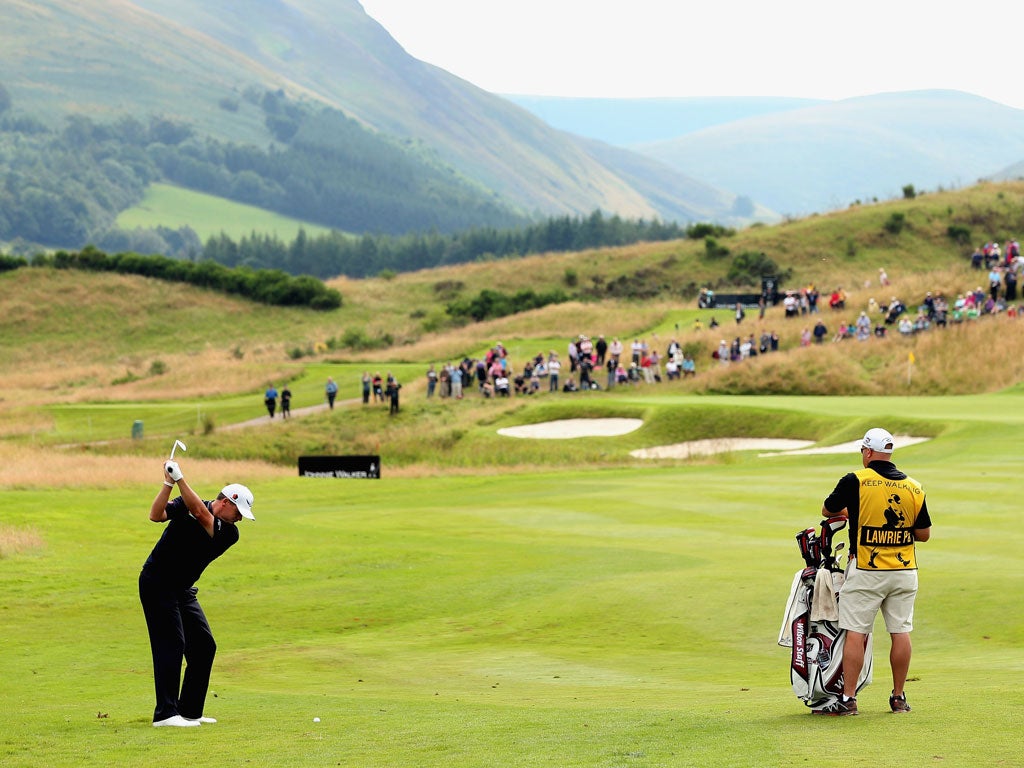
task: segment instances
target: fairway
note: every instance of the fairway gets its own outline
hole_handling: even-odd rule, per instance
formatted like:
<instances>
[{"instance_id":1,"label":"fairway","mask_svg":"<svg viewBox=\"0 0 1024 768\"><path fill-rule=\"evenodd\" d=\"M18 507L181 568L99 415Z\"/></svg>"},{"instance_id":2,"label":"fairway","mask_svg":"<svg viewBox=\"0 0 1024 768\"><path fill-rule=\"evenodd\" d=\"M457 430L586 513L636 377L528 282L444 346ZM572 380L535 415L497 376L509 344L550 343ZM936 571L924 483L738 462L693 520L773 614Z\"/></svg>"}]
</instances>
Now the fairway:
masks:
<instances>
[{"instance_id":1,"label":"fairway","mask_svg":"<svg viewBox=\"0 0 1024 768\"><path fill-rule=\"evenodd\" d=\"M207 713L220 722L183 732L151 728L152 690L149 650L136 588L137 572L161 530L145 518L160 481L86 491L4 488L0 493L0 538L26 542L0 559L4 576L0 762L5 766L88 766L174 764L205 766L786 766L832 762L868 768L884 753L900 766L1018 765L1022 696L1014 683L1024 665L1022 622L1014 607L1024 585L1017 494L1023 397L1007 393L966 398L756 398L762 410L832 418L836 428L881 414L900 414L900 430L918 424L935 439L895 452L895 461L925 485L934 522L932 540L918 547L921 578L908 697L915 711L899 718L888 713L888 637L875 639L875 682L861 693L859 718L812 718L788 687L788 652L774 642L791 579L801 565L794 535L818 522L821 500L857 459L847 453L758 458L756 450L703 459L611 468L473 475L389 476L387 454L379 482L241 477L256 493L256 522L241 525L241 543L208 568L198 587L219 644ZM182 469L201 466L202 436L189 438ZM706 408L727 411L745 399L706 398ZM196 481L205 499L220 486Z\"/></svg>"}]
</instances>

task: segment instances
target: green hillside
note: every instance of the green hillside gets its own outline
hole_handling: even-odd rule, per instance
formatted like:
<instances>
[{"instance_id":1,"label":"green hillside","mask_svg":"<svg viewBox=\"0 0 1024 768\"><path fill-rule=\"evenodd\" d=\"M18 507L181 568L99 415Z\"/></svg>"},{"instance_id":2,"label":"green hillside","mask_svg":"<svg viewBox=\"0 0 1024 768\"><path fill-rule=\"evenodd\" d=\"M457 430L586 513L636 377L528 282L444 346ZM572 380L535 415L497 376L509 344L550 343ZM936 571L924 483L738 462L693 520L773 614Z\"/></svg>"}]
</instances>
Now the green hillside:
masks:
<instances>
[{"instance_id":1,"label":"green hillside","mask_svg":"<svg viewBox=\"0 0 1024 768\"><path fill-rule=\"evenodd\" d=\"M0 30L4 82L16 107L56 124L67 114L80 114L97 120L108 115L159 116L191 124L204 133L263 144L269 138L258 109L242 104L241 95L247 87L276 88L288 86L286 79L239 56L209 38L144 11L132 4L91 1L44 0L40 2L7 4ZM222 99L234 100L239 108L235 112L221 108Z\"/></svg>"},{"instance_id":2,"label":"green hillside","mask_svg":"<svg viewBox=\"0 0 1024 768\"><path fill-rule=\"evenodd\" d=\"M233 48L261 66L284 74L291 82L383 133L424 145L465 176L480 183L523 210L588 213L596 207L630 216L666 216L612 170L596 161L568 135L552 129L511 103L411 57L353 0L306 0L290 5L267 3L260 6L260 13L188 1L146 0L141 5ZM244 39L237 30L246 29Z\"/></svg>"}]
</instances>

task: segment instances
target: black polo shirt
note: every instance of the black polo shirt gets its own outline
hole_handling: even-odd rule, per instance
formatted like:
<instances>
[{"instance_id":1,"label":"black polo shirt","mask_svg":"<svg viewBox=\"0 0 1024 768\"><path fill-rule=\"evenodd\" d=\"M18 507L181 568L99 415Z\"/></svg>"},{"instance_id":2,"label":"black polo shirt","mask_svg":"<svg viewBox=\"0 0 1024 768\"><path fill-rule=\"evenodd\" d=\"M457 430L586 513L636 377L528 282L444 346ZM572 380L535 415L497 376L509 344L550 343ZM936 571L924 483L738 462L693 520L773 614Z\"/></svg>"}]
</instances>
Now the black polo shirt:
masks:
<instances>
[{"instance_id":1,"label":"black polo shirt","mask_svg":"<svg viewBox=\"0 0 1024 768\"><path fill-rule=\"evenodd\" d=\"M165 506L168 520L164 531L145 563L142 572L143 577L159 583L173 589L182 589L190 587L198 580L206 567L239 540L238 526L214 517L214 529L212 537L188 511L183 499L179 496ZM210 501L203 501L207 508L212 510Z\"/></svg>"}]
</instances>

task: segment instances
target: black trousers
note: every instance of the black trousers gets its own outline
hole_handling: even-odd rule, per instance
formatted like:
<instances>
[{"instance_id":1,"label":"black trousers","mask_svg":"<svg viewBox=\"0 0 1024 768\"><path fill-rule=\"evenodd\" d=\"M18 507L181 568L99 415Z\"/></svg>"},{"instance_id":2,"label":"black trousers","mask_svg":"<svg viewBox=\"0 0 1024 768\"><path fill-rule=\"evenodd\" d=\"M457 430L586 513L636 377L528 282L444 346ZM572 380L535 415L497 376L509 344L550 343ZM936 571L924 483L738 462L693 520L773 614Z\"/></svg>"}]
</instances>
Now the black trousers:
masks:
<instances>
[{"instance_id":1,"label":"black trousers","mask_svg":"<svg viewBox=\"0 0 1024 768\"><path fill-rule=\"evenodd\" d=\"M154 723L177 715L192 719L200 718L203 714L216 647L215 641L204 613L196 597L197 588L173 589L142 575L139 580L140 597L147 624L153 659L156 704L154 714ZM183 660L187 665L182 679Z\"/></svg>"}]
</instances>

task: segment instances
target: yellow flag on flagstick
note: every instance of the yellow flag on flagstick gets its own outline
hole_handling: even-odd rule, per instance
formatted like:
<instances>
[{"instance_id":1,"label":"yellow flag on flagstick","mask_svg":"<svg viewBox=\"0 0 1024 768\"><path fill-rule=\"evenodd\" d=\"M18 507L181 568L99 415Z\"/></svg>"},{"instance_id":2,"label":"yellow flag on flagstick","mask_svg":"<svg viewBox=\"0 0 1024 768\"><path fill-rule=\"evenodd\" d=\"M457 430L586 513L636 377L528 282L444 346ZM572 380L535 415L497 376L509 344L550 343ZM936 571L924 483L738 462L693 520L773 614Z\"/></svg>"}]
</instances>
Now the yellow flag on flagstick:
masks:
<instances>
[{"instance_id":1,"label":"yellow flag on flagstick","mask_svg":"<svg viewBox=\"0 0 1024 768\"><path fill-rule=\"evenodd\" d=\"M915 358L914 354L911 350L908 354L908 361L912 366L915 362Z\"/></svg>"}]
</instances>

